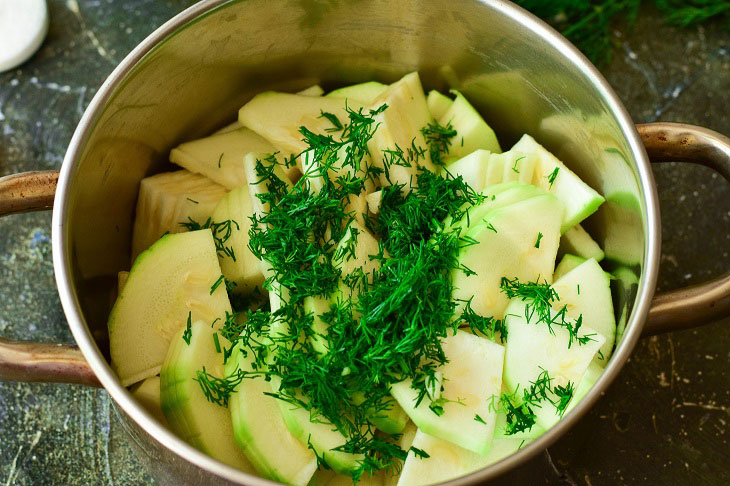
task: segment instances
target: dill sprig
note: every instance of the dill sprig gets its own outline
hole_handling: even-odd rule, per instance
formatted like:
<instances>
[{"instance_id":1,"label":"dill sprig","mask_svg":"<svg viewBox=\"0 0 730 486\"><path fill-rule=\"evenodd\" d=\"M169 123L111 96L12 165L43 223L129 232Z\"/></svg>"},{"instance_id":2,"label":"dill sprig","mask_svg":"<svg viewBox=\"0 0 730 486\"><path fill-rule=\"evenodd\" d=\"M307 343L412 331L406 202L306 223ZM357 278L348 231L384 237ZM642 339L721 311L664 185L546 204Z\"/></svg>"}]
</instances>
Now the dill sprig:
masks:
<instances>
[{"instance_id":1,"label":"dill sprig","mask_svg":"<svg viewBox=\"0 0 730 486\"><path fill-rule=\"evenodd\" d=\"M548 403L554 406L561 418L574 394L574 385L570 381L564 386L557 385L551 388L552 379L547 370L542 369L535 381L530 383L530 387L524 388L521 397L518 390L511 394L502 393L496 406L494 396L490 405L493 410L505 413L506 417L506 435L513 435L520 432L531 430L536 422L535 408L542 408L543 404Z\"/></svg>"},{"instance_id":2,"label":"dill sprig","mask_svg":"<svg viewBox=\"0 0 730 486\"><path fill-rule=\"evenodd\" d=\"M535 324L541 323L547 325L550 333L554 334L553 326L561 327L567 330L569 334L568 349L572 346L574 341L581 345L594 341L595 333L579 335L579 331L582 326L582 314L575 319L570 319L567 314L567 305L562 306L559 310L553 311L553 304L559 302L559 296L552 286L545 281L540 283L539 279L534 282L520 282L518 278L510 279L503 277L500 284L501 290L509 299L518 298L525 303L525 319L529 324L536 315Z\"/></svg>"},{"instance_id":3,"label":"dill sprig","mask_svg":"<svg viewBox=\"0 0 730 486\"><path fill-rule=\"evenodd\" d=\"M449 272L458 266L458 251L465 243L457 229L443 227L445 217L460 218L468 207L484 200L460 177L434 174L420 166L427 149L414 144L385 151L384 170L370 165L366 146L378 126L373 117L388 107L384 105L375 110L348 110L348 123L322 112L336 130L322 134L300 127L300 133L309 148L297 157L307 157L306 172L291 188L278 179L271 165L279 163L274 156L257 165L257 182L268 189L257 197L270 209L252 217L248 248L271 267L264 286L281 297L281 305L272 311L248 312L246 326L238 326L236 319L227 319L221 334L238 342L241 352L252 353L256 376L277 377L281 385L271 395L309 411L312 420L330 423L346 437L336 450L364 454L365 458L355 476L398 467L408 453L375 429L370 418L394 407L389 385L410 378L420 395L433 386L435 369L447 361L440 342L464 323L484 334L502 330L501 321L478 319L473 313L456 315ZM366 275L360 268L344 275L335 262L353 257L359 236L350 224L355 216L347 207L348 198L361 194L368 180L375 181L393 165L413 167L416 172L408 188L398 185L384 187L379 217L366 219L366 228L380 237L378 253L369 257L377 262L377 269ZM312 348L313 316L302 308L304 299L311 296L331 297L330 309L318 317L329 326L322 336L329 351L323 355ZM432 146L446 153L451 128L430 126ZM358 291L355 299L338 297L342 285ZM443 403L436 403L434 413L443 410ZM339 244L349 230L349 239L343 246Z\"/></svg>"},{"instance_id":4,"label":"dill sprig","mask_svg":"<svg viewBox=\"0 0 730 486\"><path fill-rule=\"evenodd\" d=\"M201 224L188 216L188 221L177 223L184 227L189 231L194 231L204 229L211 229L216 249L219 256L225 256L230 257L235 263L236 259L235 252L232 246L226 246L225 244L232 234L233 228L240 231L240 227L235 220L227 220L219 222L214 222L209 218Z\"/></svg>"},{"instance_id":5,"label":"dill sprig","mask_svg":"<svg viewBox=\"0 0 730 486\"><path fill-rule=\"evenodd\" d=\"M634 23L641 5L641 0L555 0L548 2L541 0L516 0L516 3L549 22L580 49L595 63L601 65L609 62L614 41L612 29L618 22L625 21L630 27ZM715 19L719 20L730 27L730 3L726 0L653 0L653 4L664 14L667 22L672 25L687 27Z\"/></svg>"},{"instance_id":6,"label":"dill sprig","mask_svg":"<svg viewBox=\"0 0 730 486\"><path fill-rule=\"evenodd\" d=\"M194 380L198 382L207 400L220 406L227 407L231 395L236 388L245 377L244 373L240 370L236 370L233 374L223 378L220 378L208 373L204 366L203 369L197 371Z\"/></svg>"},{"instance_id":7,"label":"dill sprig","mask_svg":"<svg viewBox=\"0 0 730 486\"><path fill-rule=\"evenodd\" d=\"M452 126L449 121L444 127L439 122L435 120L420 130L427 142L432 162L438 166L444 165L443 157L448 154L452 138L457 135L457 131Z\"/></svg>"}]
</instances>

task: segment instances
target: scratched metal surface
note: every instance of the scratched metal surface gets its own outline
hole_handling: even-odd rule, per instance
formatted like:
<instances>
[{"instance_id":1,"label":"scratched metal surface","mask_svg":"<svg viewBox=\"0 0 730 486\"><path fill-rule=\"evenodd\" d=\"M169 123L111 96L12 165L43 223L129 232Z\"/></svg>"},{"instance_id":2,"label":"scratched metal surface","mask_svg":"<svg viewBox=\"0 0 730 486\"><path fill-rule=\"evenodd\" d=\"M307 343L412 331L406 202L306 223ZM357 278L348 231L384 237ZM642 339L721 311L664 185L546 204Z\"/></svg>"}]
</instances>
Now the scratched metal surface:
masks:
<instances>
[{"instance_id":1,"label":"scratched metal surface","mask_svg":"<svg viewBox=\"0 0 730 486\"><path fill-rule=\"evenodd\" d=\"M696 330L642 340L627 367L594 411L565 439L521 471L517 478L532 484L728 484L730 477L728 430L730 426L730 319ZM75 126L98 86L130 49L156 27L192 1L49 0L52 20L49 36L40 52L20 69L0 75L0 176L19 171L58 167ZM72 386L0 383L0 484L145 484L153 482L141 469L123 435L105 392ZM620 31L618 51L604 71L636 121L667 120L693 122L730 134L730 35L717 26L680 30L663 26L650 9L644 11L632 32ZM730 264L730 185L705 168L667 164L655 170L661 195L664 247L659 288L670 289L721 274ZM50 214L32 214L0 219L0 334L17 339L71 342L54 286L49 239Z\"/></svg>"}]
</instances>

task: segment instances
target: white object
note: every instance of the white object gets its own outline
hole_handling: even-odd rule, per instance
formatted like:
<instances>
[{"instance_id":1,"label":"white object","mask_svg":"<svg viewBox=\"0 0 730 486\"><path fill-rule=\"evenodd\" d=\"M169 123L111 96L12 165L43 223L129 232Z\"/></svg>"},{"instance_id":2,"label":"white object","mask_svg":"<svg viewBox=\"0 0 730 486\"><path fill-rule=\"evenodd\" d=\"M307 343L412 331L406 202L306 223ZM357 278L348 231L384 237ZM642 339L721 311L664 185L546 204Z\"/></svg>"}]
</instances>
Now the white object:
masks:
<instances>
[{"instance_id":1,"label":"white object","mask_svg":"<svg viewBox=\"0 0 730 486\"><path fill-rule=\"evenodd\" d=\"M0 73L12 69L23 63L34 54L41 45L48 31L49 18L46 0L0 0Z\"/></svg>"}]
</instances>

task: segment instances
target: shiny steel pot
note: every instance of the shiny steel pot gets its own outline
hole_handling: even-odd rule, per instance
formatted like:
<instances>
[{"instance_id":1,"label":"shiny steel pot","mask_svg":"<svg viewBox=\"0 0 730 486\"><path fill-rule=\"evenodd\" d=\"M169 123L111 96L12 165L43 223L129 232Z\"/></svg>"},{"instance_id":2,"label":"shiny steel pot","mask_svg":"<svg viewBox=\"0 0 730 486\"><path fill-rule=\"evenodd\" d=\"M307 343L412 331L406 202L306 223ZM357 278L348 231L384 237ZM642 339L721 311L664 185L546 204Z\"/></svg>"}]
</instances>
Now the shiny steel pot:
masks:
<instances>
[{"instance_id":1,"label":"shiny steel pot","mask_svg":"<svg viewBox=\"0 0 730 486\"><path fill-rule=\"evenodd\" d=\"M582 417L619 373L640 336L695 325L730 314L730 277L654 297L661 238L657 195L648 161L670 160L708 164L730 180L730 139L702 128L667 123L635 126L603 77L573 46L542 22L509 2L465 0L359 0L319 3L298 0L202 1L160 27L127 56L96 93L73 137L60 172L28 173L0 178L0 214L53 208L53 254L57 284L64 310L78 347L0 341L0 379L68 382L105 387L113 399L126 430L152 474L163 484L208 482L262 485L270 482L230 468L197 451L156 422L121 385L109 365L106 323L117 271L128 269L133 210L139 183L144 176L164 169L169 149L180 142L203 135L233 118L238 108L255 93L265 89L298 90L318 82L327 88L372 79L389 82L418 69L427 88L459 88L484 114L506 147L527 131L567 162L582 178L608 198L604 208L587 223L612 256L633 267L641 274L625 331L602 377L584 400L557 425L514 456L450 484L474 484L511 470L554 442Z\"/></svg>"}]
</instances>

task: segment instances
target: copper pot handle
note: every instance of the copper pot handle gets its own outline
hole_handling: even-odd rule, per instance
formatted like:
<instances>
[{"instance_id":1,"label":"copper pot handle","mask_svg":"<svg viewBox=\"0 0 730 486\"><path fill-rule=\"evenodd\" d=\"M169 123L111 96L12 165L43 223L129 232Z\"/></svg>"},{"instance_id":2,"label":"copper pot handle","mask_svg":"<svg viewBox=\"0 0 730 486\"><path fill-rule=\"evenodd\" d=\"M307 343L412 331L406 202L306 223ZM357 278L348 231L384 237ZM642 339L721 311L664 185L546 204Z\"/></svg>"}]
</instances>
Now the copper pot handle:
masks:
<instances>
[{"instance_id":1,"label":"copper pot handle","mask_svg":"<svg viewBox=\"0 0 730 486\"><path fill-rule=\"evenodd\" d=\"M704 165L717 171L730 182L730 138L708 129L691 125L675 123L649 123L636 126L646 148L648 156L652 162L688 162ZM650 335L695 327L730 315L730 272L718 278L701 284L657 294L653 299L646 324L642 335Z\"/></svg>"},{"instance_id":2,"label":"copper pot handle","mask_svg":"<svg viewBox=\"0 0 730 486\"><path fill-rule=\"evenodd\" d=\"M72 345L18 341L13 341L0 337L0 381L48 382L58 382L100 387L98 379L78 348ZM43 171L21 173L0 178L0 216L29 211L47 210L52 208L59 172L55 171Z\"/></svg>"}]
</instances>

